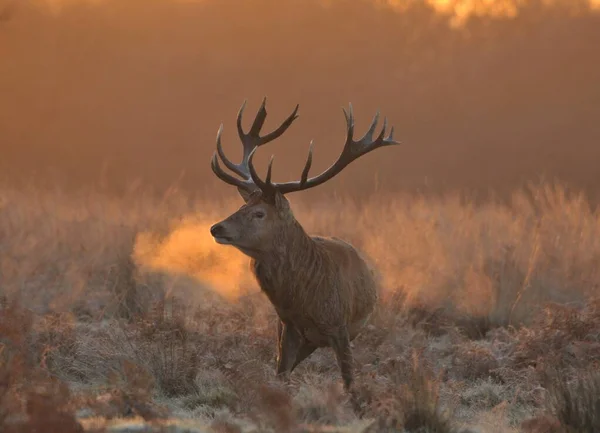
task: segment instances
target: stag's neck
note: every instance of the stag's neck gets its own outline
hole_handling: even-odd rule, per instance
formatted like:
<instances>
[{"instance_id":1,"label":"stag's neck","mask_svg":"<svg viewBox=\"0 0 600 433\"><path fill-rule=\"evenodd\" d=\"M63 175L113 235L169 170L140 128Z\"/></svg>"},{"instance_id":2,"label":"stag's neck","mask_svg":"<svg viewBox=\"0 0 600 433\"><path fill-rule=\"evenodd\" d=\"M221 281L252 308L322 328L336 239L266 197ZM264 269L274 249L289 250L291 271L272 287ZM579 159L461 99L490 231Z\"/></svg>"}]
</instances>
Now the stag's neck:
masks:
<instances>
[{"instance_id":1,"label":"stag's neck","mask_svg":"<svg viewBox=\"0 0 600 433\"><path fill-rule=\"evenodd\" d=\"M275 237L272 245L268 252L261 253L256 257L256 261L266 268L278 268L285 265L289 270L312 260L316 252L316 244L297 221L293 221L287 226L285 230L281 230Z\"/></svg>"},{"instance_id":2,"label":"stag's neck","mask_svg":"<svg viewBox=\"0 0 600 433\"><path fill-rule=\"evenodd\" d=\"M311 287L317 286L309 279L316 278L323 274L317 271L322 266L324 258L321 250L316 243L295 220L286 230L281 232L275 241L273 247L269 252L258 255L253 260L252 267L258 282L264 291L276 307L285 308L288 302L292 302L299 297L306 296Z\"/></svg>"}]
</instances>

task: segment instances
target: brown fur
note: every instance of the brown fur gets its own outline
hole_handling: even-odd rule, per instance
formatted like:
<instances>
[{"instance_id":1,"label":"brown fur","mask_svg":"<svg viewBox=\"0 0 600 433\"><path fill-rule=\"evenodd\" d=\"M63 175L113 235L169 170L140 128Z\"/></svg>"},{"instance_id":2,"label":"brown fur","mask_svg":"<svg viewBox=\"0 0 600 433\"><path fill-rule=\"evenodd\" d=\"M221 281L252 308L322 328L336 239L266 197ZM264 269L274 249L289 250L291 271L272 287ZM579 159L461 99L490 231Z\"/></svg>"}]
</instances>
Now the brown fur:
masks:
<instances>
[{"instance_id":1,"label":"brown fur","mask_svg":"<svg viewBox=\"0 0 600 433\"><path fill-rule=\"evenodd\" d=\"M211 229L217 242L234 246L252 258L252 269L261 288L273 305L279 317L277 374L286 376L318 347L332 347L335 352L346 389L350 387L353 379L350 343L358 334L370 317L378 298L378 285L374 273L358 250L348 243L339 239L308 235L295 218L286 198L277 191L272 197L257 191L251 194L241 194L247 202L239 210Z\"/></svg>"}]
</instances>

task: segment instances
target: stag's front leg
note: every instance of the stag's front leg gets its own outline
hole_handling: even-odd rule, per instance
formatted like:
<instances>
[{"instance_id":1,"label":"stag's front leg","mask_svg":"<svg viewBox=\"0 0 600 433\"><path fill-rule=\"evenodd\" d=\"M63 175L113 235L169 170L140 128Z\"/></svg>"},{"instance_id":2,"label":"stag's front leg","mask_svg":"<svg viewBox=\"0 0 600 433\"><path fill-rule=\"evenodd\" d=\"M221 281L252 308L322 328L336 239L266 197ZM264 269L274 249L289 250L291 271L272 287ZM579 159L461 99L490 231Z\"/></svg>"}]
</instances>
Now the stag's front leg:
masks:
<instances>
[{"instance_id":1,"label":"stag's front leg","mask_svg":"<svg viewBox=\"0 0 600 433\"><path fill-rule=\"evenodd\" d=\"M296 329L288 324L284 323L280 325L281 329L281 334L279 345L279 350L277 362L277 369L276 374L281 377L287 380L296 360L302 341L300 335Z\"/></svg>"},{"instance_id":2,"label":"stag's front leg","mask_svg":"<svg viewBox=\"0 0 600 433\"><path fill-rule=\"evenodd\" d=\"M347 329L344 328L336 335L330 338L330 343L335 353L344 383L344 387L346 391L350 390L353 380L353 359Z\"/></svg>"},{"instance_id":3,"label":"stag's front leg","mask_svg":"<svg viewBox=\"0 0 600 433\"><path fill-rule=\"evenodd\" d=\"M283 323L278 317L277 319L277 332L276 336L277 340L277 350L276 363L278 367L280 362L281 356L281 343L283 335Z\"/></svg>"}]
</instances>

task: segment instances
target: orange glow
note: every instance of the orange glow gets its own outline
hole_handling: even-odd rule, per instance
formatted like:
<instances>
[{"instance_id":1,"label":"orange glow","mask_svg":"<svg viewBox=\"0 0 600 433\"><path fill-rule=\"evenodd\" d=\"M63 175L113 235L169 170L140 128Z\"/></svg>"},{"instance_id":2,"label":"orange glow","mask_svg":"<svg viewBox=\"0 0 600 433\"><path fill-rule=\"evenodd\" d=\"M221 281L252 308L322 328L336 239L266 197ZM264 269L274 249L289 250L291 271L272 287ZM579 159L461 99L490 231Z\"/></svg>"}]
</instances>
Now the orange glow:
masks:
<instances>
[{"instance_id":1,"label":"orange glow","mask_svg":"<svg viewBox=\"0 0 600 433\"><path fill-rule=\"evenodd\" d=\"M471 17L479 17L512 18L518 15L519 7L527 5L527 0L371 0L376 4L390 7L394 10L401 12L405 10L412 5L421 1L426 3L435 9L438 13L451 16L451 25L460 26ZM60 12L63 8L78 3L97 4L106 0L36 0L40 3L46 6L54 13ZM575 6L567 0L546 0L545 3L550 6L554 5ZM600 0L587 0L590 9L600 9ZM202 2L211 0L169 0L175 2ZM322 0L323 5L330 5L337 0Z\"/></svg>"},{"instance_id":2,"label":"orange glow","mask_svg":"<svg viewBox=\"0 0 600 433\"><path fill-rule=\"evenodd\" d=\"M143 233L138 236L135 246L135 259L141 265L150 269L188 275L209 286L209 288L229 300L233 301L246 292L248 288L253 287L253 280L249 271L248 258L232 247L225 247L215 243L209 232L210 222L188 220L183 222L172 230L166 237L160 239L152 233Z\"/></svg>"},{"instance_id":3,"label":"orange glow","mask_svg":"<svg viewBox=\"0 0 600 433\"><path fill-rule=\"evenodd\" d=\"M356 109L357 129L364 131L376 109L385 114L406 146L373 154L351 167L334 182L306 193L306 199L335 192L364 198L375 190L443 192L467 189L483 197L491 191L504 196L527 180L556 178L596 194L600 187L594 162L599 159L596 93L600 65L595 54L600 36L598 0L331 0L284 1L276 8L274 0L34 0L17 7L11 19L1 24L0 60L0 128L4 137L0 176L20 181L33 174L41 183L50 178L72 188L100 182L110 193L125 191L130 180L139 180L161 191L176 183L180 189L217 198L231 192L214 177L209 166L217 127L224 122L224 147L236 160L240 157L234 118L243 99L249 100L245 127L265 94L270 98L267 129L298 103L301 116L283 140L257 153L257 168L264 173L270 153L276 154L275 176L278 181L292 180L301 170L310 140L315 140L314 174L324 169L338 156L344 129L341 107L351 102ZM44 5L48 13L31 8L30 4Z\"/></svg>"},{"instance_id":4,"label":"orange glow","mask_svg":"<svg viewBox=\"0 0 600 433\"><path fill-rule=\"evenodd\" d=\"M429 4L433 6L438 12L452 15L452 25L459 25L463 23L471 16L486 16L508 18L514 18L518 13L518 8L519 4L523 3L522 0L427 0Z\"/></svg>"}]
</instances>

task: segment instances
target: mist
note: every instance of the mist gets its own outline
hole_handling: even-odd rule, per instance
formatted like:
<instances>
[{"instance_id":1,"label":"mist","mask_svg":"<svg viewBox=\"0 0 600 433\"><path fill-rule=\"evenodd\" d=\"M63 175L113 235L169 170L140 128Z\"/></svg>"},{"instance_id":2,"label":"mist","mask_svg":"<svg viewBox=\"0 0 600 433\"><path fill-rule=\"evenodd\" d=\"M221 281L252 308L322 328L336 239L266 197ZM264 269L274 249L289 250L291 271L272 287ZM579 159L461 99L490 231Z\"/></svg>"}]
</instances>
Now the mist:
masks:
<instances>
[{"instance_id":1,"label":"mist","mask_svg":"<svg viewBox=\"0 0 600 433\"><path fill-rule=\"evenodd\" d=\"M280 182L299 178L310 140L314 140L313 175L331 165L346 139L342 108L352 102L356 118L356 135L364 133L377 109L395 128L395 137L403 145L381 149L361 158L328 184L306 194L310 197L333 192L361 197L383 192L434 194L458 191L481 197L491 193L505 197L530 181L555 180L586 193L595 202L600 196L597 163L600 159L600 56L600 14L585 1L557 2L529 1L498 14L463 14L463 19L441 12L434 2L408 1L387 5L371 1L217 0L182 2L163 0L109 0L100 2L50 2L50 8L31 2L18 3L0 23L0 177L7 183L59 184L70 189L95 187L116 195L141 184L161 193L174 185L185 191L210 197L233 194L232 188L219 182L209 168L217 130L222 122L225 152L236 161L242 155L235 125L238 108L248 99L243 126L248 128L264 96L268 96L265 131L274 128L300 103L299 117L281 139L262 148L255 159L263 174L270 154L275 154L274 179Z\"/></svg>"}]
</instances>

